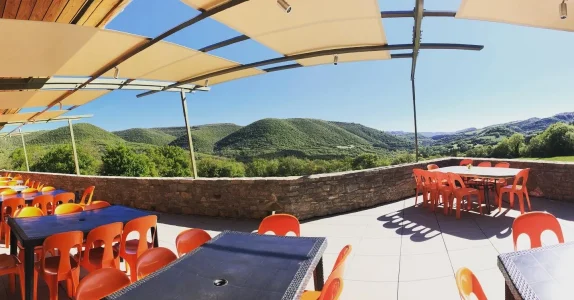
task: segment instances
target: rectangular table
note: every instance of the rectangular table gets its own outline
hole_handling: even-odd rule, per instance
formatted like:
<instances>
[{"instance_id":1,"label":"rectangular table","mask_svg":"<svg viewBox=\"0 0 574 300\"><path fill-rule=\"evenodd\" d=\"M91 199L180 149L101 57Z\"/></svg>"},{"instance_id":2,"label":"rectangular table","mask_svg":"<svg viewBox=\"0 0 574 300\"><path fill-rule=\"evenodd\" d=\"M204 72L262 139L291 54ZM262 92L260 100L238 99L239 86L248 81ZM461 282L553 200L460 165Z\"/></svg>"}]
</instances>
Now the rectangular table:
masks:
<instances>
[{"instance_id":1,"label":"rectangular table","mask_svg":"<svg viewBox=\"0 0 574 300\"><path fill-rule=\"evenodd\" d=\"M323 282L322 273L322 255L327 245L326 239L321 237L289 237L225 231L207 243L197 249L147 277L105 298L111 300L179 299L250 299L264 300L269 299L299 299L315 269L316 289L322 289Z\"/></svg>"},{"instance_id":2,"label":"rectangular table","mask_svg":"<svg viewBox=\"0 0 574 300\"><path fill-rule=\"evenodd\" d=\"M35 197L42 195L51 195L55 196L61 193L64 193L68 191L62 190L55 190L53 191L47 192L27 193L25 194L19 193L15 195L5 196L0 196L0 204L3 200L16 197L24 198L24 199L29 206Z\"/></svg>"},{"instance_id":3,"label":"rectangular table","mask_svg":"<svg viewBox=\"0 0 574 300\"><path fill-rule=\"evenodd\" d=\"M8 224L11 228L10 247L10 252L13 256L17 254L17 240L21 243L25 250L25 286L26 300L31 300L33 289L34 247L41 246L46 238L54 234L72 231L82 231L85 237L93 229L99 226L117 222L127 223L127 222L140 217L151 215L157 215L157 213L140 210L122 206L111 206L105 208L65 215L52 215L40 217L22 218L8 218ZM158 237L157 230L152 230L154 241L154 246L158 247Z\"/></svg>"},{"instance_id":4,"label":"rectangular table","mask_svg":"<svg viewBox=\"0 0 574 300\"><path fill-rule=\"evenodd\" d=\"M496 180L511 178L515 177L523 169L509 168L483 167L478 167L474 166L469 169L467 166L451 166L430 170L433 172L452 173L457 174L463 177L479 178L488 179L493 179L496 186ZM488 213L490 213L490 203L488 193L485 187L485 200L487 208Z\"/></svg>"},{"instance_id":5,"label":"rectangular table","mask_svg":"<svg viewBox=\"0 0 574 300\"><path fill-rule=\"evenodd\" d=\"M567 243L543 247L499 255L498 260L498 266L504 277L506 282L506 299L537 299L541 300L552 299L571 299L574 297L571 290L572 282L574 278L574 243Z\"/></svg>"}]
</instances>

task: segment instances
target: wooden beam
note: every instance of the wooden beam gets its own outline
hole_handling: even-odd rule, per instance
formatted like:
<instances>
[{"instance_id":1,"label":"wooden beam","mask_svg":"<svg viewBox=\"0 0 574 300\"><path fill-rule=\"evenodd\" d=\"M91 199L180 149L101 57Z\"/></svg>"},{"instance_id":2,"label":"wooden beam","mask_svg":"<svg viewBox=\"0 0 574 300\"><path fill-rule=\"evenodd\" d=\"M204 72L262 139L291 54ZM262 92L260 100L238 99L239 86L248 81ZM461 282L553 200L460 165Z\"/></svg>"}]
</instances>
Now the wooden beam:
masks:
<instances>
[{"instance_id":1,"label":"wooden beam","mask_svg":"<svg viewBox=\"0 0 574 300\"><path fill-rule=\"evenodd\" d=\"M90 17L97 9L99 5L104 1L102 0L94 0L87 9L80 17L78 21L75 23L78 25L84 25L85 23Z\"/></svg>"},{"instance_id":2,"label":"wooden beam","mask_svg":"<svg viewBox=\"0 0 574 300\"><path fill-rule=\"evenodd\" d=\"M130 0L120 0L115 6L115 7L109 10L108 11L106 15L102 18L96 26L96 27L100 28L104 28L107 23L111 21L111 20L121 12L122 12L127 5L132 1Z\"/></svg>"},{"instance_id":3,"label":"wooden beam","mask_svg":"<svg viewBox=\"0 0 574 300\"><path fill-rule=\"evenodd\" d=\"M33 9L37 1L38 0L22 0L17 14L16 18L20 20L28 20L30 17Z\"/></svg>"},{"instance_id":4,"label":"wooden beam","mask_svg":"<svg viewBox=\"0 0 574 300\"><path fill-rule=\"evenodd\" d=\"M17 15L21 0L7 0L4 11L2 17L5 19L15 19Z\"/></svg>"},{"instance_id":5,"label":"wooden beam","mask_svg":"<svg viewBox=\"0 0 574 300\"><path fill-rule=\"evenodd\" d=\"M29 20L36 21L42 21L48 10L48 9L52 3L52 0L39 0L41 1L37 1L33 9L30 17Z\"/></svg>"},{"instance_id":6,"label":"wooden beam","mask_svg":"<svg viewBox=\"0 0 574 300\"><path fill-rule=\"evenodd\" d=\"M86 2L86 0L69 0L68 2L57 19L56 22L70 24L73 19L78 13Z\"/></svg>"},{"instance_id":7,"label":"wooden beam","mask_svg":"<svg viewBox=\"0 0 574 300\"><path fill-rule=\"evenodd\" d=\"M55 22L66 5L68 1L69 0L53 0L44 17L43 21L54 22Z\"/></svg>"},{"instance_id":8,"label":"wooden beam","mask_svg":"<svg viewBox=\"0 0 574 300\"><path fill-rule=\"evenodd\" d=\"M114 10L117 5L122 1L119 0L103 0L96 9L89 17L84 24L86 26L90 26L97 27L108 14L109 13Z\"/></svg>"},{"instance_id":9,"label":"wooden beam","mask_svg":"<svg viewBox=\"0 0 574 300\"><path fill-rule=\"evenodd\" d=\"M0 16L2 16L5 9L6 4L7 0L0 0Z\"/></svg>"}]
</instances>

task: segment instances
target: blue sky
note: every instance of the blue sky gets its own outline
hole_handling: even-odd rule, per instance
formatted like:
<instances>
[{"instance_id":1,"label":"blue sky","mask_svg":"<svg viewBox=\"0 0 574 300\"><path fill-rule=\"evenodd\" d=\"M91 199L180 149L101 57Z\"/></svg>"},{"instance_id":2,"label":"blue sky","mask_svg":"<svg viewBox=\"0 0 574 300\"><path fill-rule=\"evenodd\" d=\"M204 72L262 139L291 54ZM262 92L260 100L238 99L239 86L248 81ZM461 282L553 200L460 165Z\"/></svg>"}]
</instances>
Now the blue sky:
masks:
<instances>
[{"instance_id":1,"label":"blue sky","mask_svg":"<svg viewBox=\"0 0 574 300\"><path fill-rule=\"evenodd\" d=\"M421 50L417 67L417 106L419 131L452 131L469 127L479 127L532 117L546 117L560 112L573 111L572 79L574 64L571 54L574 44L574 33L564 32L502 24L446 18L425 18L423 22L423 42L484 44L483 51ZM210 93L197 93L189 97L189 117L192 125L227 122L245 125L262 118L284 118L303 117L360 123L383 130L413 130L410 84L410 59L396 59L302 68L257 76L214 86ZM138 92L117 91L75 110L69 114L95 114L89 122L108 130L118 130L135 127L184 126L178 93L161 93L139 99L135 97ZM178 0L135 0L109 24L107 28L153 37L199 13ZM205 20L166 39L196 49L234 36L238 33L215 21ZM280 55L252 41L245 41L210 53L244 63L275 57ZM405 18L382 21L390 44L411 43L413 19ZM461 0L434 0L425 2L425 9L444 10L457 10ZM379 1L381 10L411 10L415 1ZM25 131L54 128L65 124L27 125Z\"/></svg>"}]
</instances>

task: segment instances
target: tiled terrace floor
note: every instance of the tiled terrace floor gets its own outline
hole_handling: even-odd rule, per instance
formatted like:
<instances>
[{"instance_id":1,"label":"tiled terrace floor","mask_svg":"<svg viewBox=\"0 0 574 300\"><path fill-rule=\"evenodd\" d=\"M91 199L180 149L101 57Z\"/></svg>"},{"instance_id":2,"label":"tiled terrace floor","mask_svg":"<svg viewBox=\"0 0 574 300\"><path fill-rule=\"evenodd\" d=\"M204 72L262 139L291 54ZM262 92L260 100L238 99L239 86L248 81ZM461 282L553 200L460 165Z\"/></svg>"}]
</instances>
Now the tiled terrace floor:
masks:
<instances>
[{"instance_id":1,"label":"tiled terrace floor","mask_svg":"<svg viewBox=\"0 0 574 300\"><path fill-rule=\"evenodd\" d=\"M465 266L474 271L482 284L489 299L504 299L504 282L496 264L498 254L513 251L511 228L512 222L519 212L515 210L503 209L501 213L495 210L489 215L482 216L474 212L463 214L459 221L453 215L445 216L441 212L434 213L425 208L414 205L414 198L405 200L360 211L303 222L301 231L304 236L327 236L329 246L324 257L326 278L340 249L347 244L352 244L354 250L348 259L345 277L345 285L342 299L442 299L459 299L454 278L454 274L459 267ZM185 228L194 227L206 229L213 237L223 230L252 231L257 229L258 221L229 220L210 218L163 214L160 220L159 230L160 246L167 247L175 251L174 239ZM548 211L560 219L566 241L574 241L574 205L542 199L532 198L532 209ZM0 299L21 299L7 292L8 281L6 276L0 280ZM40 279L39 300L47 299L47 288ZM550 234L542 237L545 244L557 243L555 238ZM527 245L529 240L520 238L519 245ZM7 249L0 245L0 253L8 253ZM61 299L68 299L61 288L60 293Z\"/></svg>"}]
</instances>

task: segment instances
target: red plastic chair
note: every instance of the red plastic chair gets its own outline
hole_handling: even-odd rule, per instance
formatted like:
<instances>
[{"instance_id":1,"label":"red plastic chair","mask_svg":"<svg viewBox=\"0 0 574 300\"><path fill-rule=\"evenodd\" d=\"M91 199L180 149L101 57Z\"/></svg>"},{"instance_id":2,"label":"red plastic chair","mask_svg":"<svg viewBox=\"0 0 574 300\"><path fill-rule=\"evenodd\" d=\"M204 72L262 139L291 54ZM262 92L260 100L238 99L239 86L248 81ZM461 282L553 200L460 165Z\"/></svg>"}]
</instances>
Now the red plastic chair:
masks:
<instances>
[{"instance_id":1,"label":"red plastic chair","mask_svg":"<svg viewBox=\"0 0 574 300\"><path fill-rule=\"evenodd\" d=\"M427 170L430 170L439 169L439 166L435 164L430 164L428 165L427 166Z\"/></svg>"},{"instance_id":2,"label":"red plastic chair","mask_svg":"<svg viewBox=\"0 0 574 300\"><path fill-rule=\"evenodd\" d=\"M104 268L114 268L119 269L120 264L118 247L114 247L114 241L119 241L122 234L123 224L124 223L118 222L100 226L91 230L86 238L85 249L82 254L81 266L90 272Z\"/></svg>"},{"instance_id":3,"label":"red plastic chair","mask_svg":"<svg viewBox=\"0 0 574 300\"><path fill-rule=\"evenodd\" d=\"M297 218L289 214L274 214L263 219L259 226L258 231L259 234L264 234L268 232L272 232L276 235L281 236L285 236L287 233L292 232L298 237L300 236L300 224Z\"/></svg>"},{"instance_id":4,"label":"red plastic chair","mask_svg":"<svg viewBox=\"0 0 574 300\"><path fill-rule=\"evenodd\" d=\"M119 247L120 249L120 256L125 260L126 264L130 271L130 278L132 282L135 282L137 278L137 259L148 249L153 247L153 242L147 242L147 232L152 228L156 228L157 224L157 216L153 215L138 218L130 221L124 226ZM140 234L138 239L127 240L128 235L132 232L136 232Z\"/></svg>"},{"instance_id":5,"label":"red plastic chair","mask_svg":"<svg viewBox=\"0 0 574 300\"><path fill-rule=\"evenodd\" d=\"M472 195L477 196L479 205L479 211L482 215L482 207L483 197L482 193L478 190L473 188L466 187L464 182L461 177L457 174L452 173L448 173L449 179L449 184L453 189L453 196L457 199L456 214L456 218L460 220L460 211L464 197L468 198L467 199L467 208L469 211L471 207ZM450 205L450 210L452 210L453 205L452 201L449 205ZM458 182L461 188L456 188Z\"/></svg>"},{"instance_id":6,"label":"red plastic chair","mask_svg":"<svg viewBox=\"0 0 574 300\"><path fill-rule=\"evenodd\" d=\"M499 196L497 201L499 205L499 211L501 211L502 205L502 197L505 193L509 193L510 205L511 209L514 205L515 194L518 198L519 202L519 207L522 215L524 212L524 195L526 195L527 204L530 211L532 210L527 188L527 183L530 169L524 169L517 174L512 185L508 185L500 188Z\"/></svg>"},{"instance_id":7,"label":"red plastic chair","mask_svg":"<svg viewBox=\"0 0 574 300\"><path fill-rule=\"evenodd\" d=\"M126 274L119 270L111 268L104 268L92 272L83 278L77 289L76 300L98 300L114 293L131 284L129 277Z\"/></svg>"},{"instance_id":8,"label":"red plastic chair","mask_svg":"<svg viewBox=\"0 0 574 300\"><path fill-rule=\"evenodd\" d=\"M481 300L488 300L478 280L471 270L465 267L462 267L457 271L456 276L456 283L458 288L459 294L462 300L468 300L472 299ZM475 297L471 297L473 293Z\"/></svg>"},{"instance_id":9,"label":"red plastic chair","mask_svg":"<svg viewBox=\"0 0 574 300\"><path fill-rule=\"evenodd\" d=\"M418 169L413 169L413 176L415 180L416 185L415 190L415 206L417 205L419 192L420 193L422 193L423 197L423 204L425 203L425 199L426 199L424 192L424 182L423 175L424 169L420 169L416 168Z\"/></svg>"},{"instance_id":10,"label":"red plastic chair","mask_svg":"<svg viewBox=\"0 0 574 300\"><path fill-rule=\"evenodd\" d=\"M89 186L89 187L85 189L83 193L79 204L82 205L82 206L91 204L93 195L95 188L95 186Z\"/></svg>"},{"instance_id":11,"label":"red plastic chair","mask_svg":"<svg viewBox=\"0 0 574 300\"><path fill-rule=\"evenodd\" d=\"M459 164L459 166L466 166L470 164L471 165L473 164L473 160L471 159L463 159Z\"/></svg>"},{"instance_id":12,"label":"red plastic chair","mask_svg":"<svg viewBox=\"0 0 574 300\"><path fill-rule=\"evenodd\" d=\"M36 262L34 276L34 294L37 294L37 283L39 274L45 280L49 288L50 294L50 300L58 300L58 282L66 279L67 287L67 292L69 297L74 297L79 283L80 267L81 255L71 255L70 250L74 249L77 253L81 253L82 249L83 235L82 231L73 231L56 234L46 238L43 244L43 255L39 262Z\"/></svg>"},{"instance_id":13,"label":"red plastic chair","mask_svg":"<svg viewBox=\"0 0 574 300\"><path fill-rule=\"evenodd\" d=\"M10 247L10 228L7 223L7 217L13 217L17 210L25 206L25 200L22 198L16 197L14 198L4 199L1 204L1 211L2 229L4 233L5 245L6 249Z\"/></svg>"},{"instance_id":14,"label":"red plastic chair","mask_svg":"<svg viewBox=\"0 0 574 300\"><path fill-rule=\"evenodd\" d=\"M187 230L183 231L177 236L175 241L178 254L179 258L180 257L194 250L202 245L208 241L211 240L211 236L205 231L197 228L187 229Z\"/></svg>"},{"instance_id":15,"label":"red plastic chair","mask_svg":"<svg viewBox=\"0 0 574 300\"><path fill-rule=\"evenodd\" d=\"M54 215L64 215L69 214L82 212L84 210L83 207L78 204L72 203L65 203L56 207L54 211Z\"/></svg>"},{"instance_id":16,"label":"red plastic chair","mask_svg":"<svg viewBox=\"0 0 574 300\"><path fill-rule=\"evenodd\" d=\"M152 248L145 251L137 260L136 266L137 272L137 279L139 280L160 269L177 259L177 257L171 250L161 247L156 248Z\"/></svg>"},{"instance_id":17,"label":"red plastic chair","mask_svg":"<svg viewBox=\"0 0 574 300\"><path fill-rule=\"evenodd\" d=\"M0 276L9 275L9 283L10 291L13 295L15 292L15 276L13 275L18 275L19 278L20 290L21 295L24 295L25 295L24 284L24 271L19 259L12 255L0 254ZM22 296L22 300L24 297Z\"/></svg>"},{"instance_id":18,"label":"red plastic chair","mask_svg":"<svg viewBox=\"0 0 574 300\"><path fill-rule=\"evenodd\" d=\"M110 202L99 200L96 201L91 201L93 202L89 205L84 206L84 211L99 209L111 206Z\"/></svg>"},{"instance_id":19,"label":"red plastic chair","mask_svg":"<svg viewBox=\"0 0 574 300\"><path fill-rule=\"evenodd\" d=\"M513 223L512 230L513 234L514 250L517 251L517 242L518 238L521 234L525 234L529 236L531 249L532 248L542 247L541 236L544 231L549 230L555 233L558 239L559 243L564 243L564 239L562 229L560 224L554 215L546 212L530 212L521 215L516 218Z\"/></svg>"},{"instance_id":20,"label":"red plastic chair","mask_svg":"<svg viewBox=\"0 0 574 300\"><path fill-rule=\"evenodd\" d=\"M45 216L51 214L54 206L54 197L51 195L41 195L34 197L34 198L32 202L32 206L36 207L40 209L41 209Z\"/></svg>"}]
</instances>

